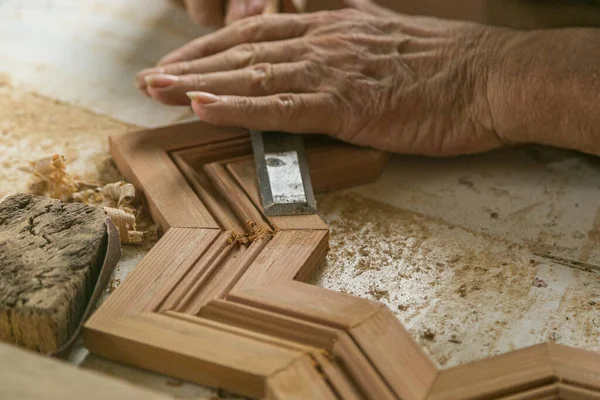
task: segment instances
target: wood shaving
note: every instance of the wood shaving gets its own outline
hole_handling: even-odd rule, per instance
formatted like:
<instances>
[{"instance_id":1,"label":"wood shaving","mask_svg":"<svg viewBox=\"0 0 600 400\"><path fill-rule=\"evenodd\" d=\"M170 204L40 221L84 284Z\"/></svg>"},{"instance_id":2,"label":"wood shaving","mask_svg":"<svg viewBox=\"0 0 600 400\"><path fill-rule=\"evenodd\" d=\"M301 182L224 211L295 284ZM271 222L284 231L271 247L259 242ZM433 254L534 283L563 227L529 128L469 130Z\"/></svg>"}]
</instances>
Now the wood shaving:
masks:
<instances>
[{"instance_id":1,"label":"wood shaving","mask_svg":"<svg viewBox=\"0 0 600 400\"><path fill-rule=\"evenodd\" d=\"M115 182L101 186L97 184L78 180L78 178L70 175L67 171L66 157L58 154L30 162L29 166L32 177L28 187L30 193L53 198L66 202L76 202L98 207L102 207L118 229L122 244L141 244L144 239L144 232L138 231L136 221L136 216L139 212L132 206L135 199L135 189L132 184L122 181Z\"/></svg>"}]
</instances>

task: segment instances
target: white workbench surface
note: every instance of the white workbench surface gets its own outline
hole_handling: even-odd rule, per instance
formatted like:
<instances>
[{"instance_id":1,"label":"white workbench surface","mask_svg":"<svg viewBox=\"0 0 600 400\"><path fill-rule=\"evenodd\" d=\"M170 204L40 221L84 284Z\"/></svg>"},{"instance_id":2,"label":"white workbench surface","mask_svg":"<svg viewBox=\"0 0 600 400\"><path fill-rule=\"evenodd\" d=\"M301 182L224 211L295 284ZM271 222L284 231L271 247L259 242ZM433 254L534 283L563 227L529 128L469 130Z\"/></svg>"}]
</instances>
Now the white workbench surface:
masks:
<instances>
[{"instance_id":1,"label":"white workbench surface","mask_svg":"<svg viewBox=\"0 0 600 400\"><path fill-rule=\"evenodd\" d=\"M373 184L319 197L321 213L332 227L331 256L314 283L382 301L389 305L441 367L447 367L549 340L597 351L600 346L600 218L600 159L570 152L538 148L525 148L478 156L444 160L395 156L381 179ZM186 15L160 0L0 0L0 73L6 73L14 85L138 126L160 126L190 116L186 108L165 108L140 95L131 84L135 71L151 65L169 50L206 31L188 23ZM215 392L109 362L79 352L73 359L84 367L101 370L184 399L209 399ZM143 254L144 249L126 249L118 278L122 280ZM78 145L86 155L105 152L104 136ZM65 139L46 138L43 149L60 148ZM42 151L24 138L31 151L20 155L24 162ZM4 163L4 177L13 173L15 159ZM81 158L73 168L84 168ZM14 191L22 188L15 182Z\"/></svg>"}]
</instances>

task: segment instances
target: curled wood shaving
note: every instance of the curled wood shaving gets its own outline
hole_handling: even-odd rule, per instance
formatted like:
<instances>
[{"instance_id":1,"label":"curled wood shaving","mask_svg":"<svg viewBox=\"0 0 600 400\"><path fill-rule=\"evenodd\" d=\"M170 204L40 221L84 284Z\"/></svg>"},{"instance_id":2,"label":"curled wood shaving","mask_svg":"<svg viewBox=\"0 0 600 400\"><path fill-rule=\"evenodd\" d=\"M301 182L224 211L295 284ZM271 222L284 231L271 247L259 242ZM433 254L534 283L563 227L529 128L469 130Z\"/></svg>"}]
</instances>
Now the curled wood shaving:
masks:
<instances>
[{"instance_id":1,"label":"curled wood shaving","mask_svg":"<svg viewBox=\"0 0 600 400\"><path fill-rule=\"evenodd\" d=\"M123 210L110 207L103 207L103 208L107 215L113 222L118 230L121 241L124 244L140 243L143 239L143 232L137 231L136 221L135 216Z\"/></svg>"},{"instance_id":2,"label":"curled wood shaving","mask_svg":"<svg viewBox=\"0 0 600 400\"><path fill-rule=\"evenodd\" d=\"M135 189L133 185L122 181L109 184L103 187L102 191L103 195L116 201L117 203L117 208L121 208L129 205L134 201L135 197Z\"/></svg>"},{"instance_id":3,"label":"curled wood shaving","mask_svg":"<svg viewBox=\"0 0 600 400\"><path fill-rule=\"evenodd\" d=\"M29 190L35 194L47 196L65 201L69 199L73 193L78 190L73 178L66 172L66 160L64 156L54 154L54 155L37 160L29 163L30 170L33 176L28 185Z\"/></svg>"},{"instance_id":4,"label":"curled wood shaving","mask_svg":"<svg viewBox=\"0 0 600 400\"><path fill-rule=\"evenodd\" d=\"M57 154L30 162L25 169L33 175L28 185L29 192L33 194L55 198L65 202L78 202L97 207L103 207L105 211L118 228L122 244L137 244L142 242L145 236L145 232L138 231L136 225L136 219L138 212L133 205L135 198L135 190L134 186L124 181L120 181L103 186L97 183L80 181L71 176L67 171L66 157Z\"/></svg>"}]
</instances>

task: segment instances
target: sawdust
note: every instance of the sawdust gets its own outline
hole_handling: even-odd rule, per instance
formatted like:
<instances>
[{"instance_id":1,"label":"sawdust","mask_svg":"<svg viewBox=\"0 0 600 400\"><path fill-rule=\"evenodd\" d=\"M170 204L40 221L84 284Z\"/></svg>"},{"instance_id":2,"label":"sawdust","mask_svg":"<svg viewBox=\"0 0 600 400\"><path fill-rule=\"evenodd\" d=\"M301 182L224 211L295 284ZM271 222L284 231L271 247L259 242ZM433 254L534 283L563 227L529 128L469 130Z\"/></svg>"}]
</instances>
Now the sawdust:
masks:
<instances>
[{"instance_id":1,"label":"sawdust","mask_svg":"<svg viewBox=\"0 0 600 400\"><path fill-rule=\"evenodd\" d=\"M328 194L318 197L320 213L331 229L330 250L325 264L312 283L331 289L383 302L394 312L412 334L441 366L452 366L456 359L471 361L510 350L512 345L499 344L511 323L524 317L534 303L529 293L537 272L539 260L524 248L485 234L453 226L441 220L400 209L344 191ZM456 345L447 346L448 341Z\"/></svg>"},{"instance_id":2,"label":"sawdust","mask_svg":"<svg viewBox=\"0 0 600 400\"><path fill-rule=\"evenodd\" d=\"M95 203L84 195L88 192L92 192L102 199L116 193L105 190L107 196L102 197L95 192L102 185L120 181L122 179L107 156L106 137L111 134L122 133L134 127L55 100L50 99L11 86L9 77L0 76L0 151L3 155L0 167L0 200L10 194L17 192L32 192L39 195L46 195L66 201L78 201L86 203ZM142 235L135 228L129 233L120 228L123 243L138 243ZM84 181L96 182L89 190L83 191L80 183ZM122 208L123 199L117 198L115 204L104 204L105 206ZM114 221L118 226L123 225L118 218ZM127 195L134 188L129 184ZM110 185L104 189L115 189Z\"/></svg>"},{"instance_id":3,"label":"sawdust","mask_svg":"<svg viewBox=\"0 0 600 400\"><path fill-rule=\"evenodd\" d=\"M29 173L18 169L32 160L39 159L55 153L65 155L70 163L71 171L84 179L98 179L104 183L103 176L107 174L103 169L109 166L106 161L108 148L106 139L108 135L123 133L136 127L85 110L59 101L54 100L11 86L9 77L0 76L0 153L2 157L0 161L0 200L12 193L25 191Z\"/></svg>"}]
</instances>

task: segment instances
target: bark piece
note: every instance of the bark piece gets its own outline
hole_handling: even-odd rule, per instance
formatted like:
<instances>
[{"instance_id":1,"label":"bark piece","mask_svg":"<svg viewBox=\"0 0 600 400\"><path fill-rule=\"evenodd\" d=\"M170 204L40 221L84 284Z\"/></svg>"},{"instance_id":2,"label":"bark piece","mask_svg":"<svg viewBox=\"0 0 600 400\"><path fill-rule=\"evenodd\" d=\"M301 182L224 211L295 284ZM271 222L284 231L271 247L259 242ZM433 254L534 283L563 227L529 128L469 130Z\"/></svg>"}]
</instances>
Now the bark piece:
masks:
<instances>
[{"instance_id":1,"label":"bark piece","mask_svg":"<svg viewBox=\"0 0 600 400\"><path fill-rule=\"evenodd\" d=\"M106 246L106 214L101 210L82 204L66 204L56 200L32 195L19 194L10 197L0 204L0 340L12 343L44 353L50 353L61 347L69 338L76 328L85 310L99 273Z\"/></svg>"}]
</instances>

